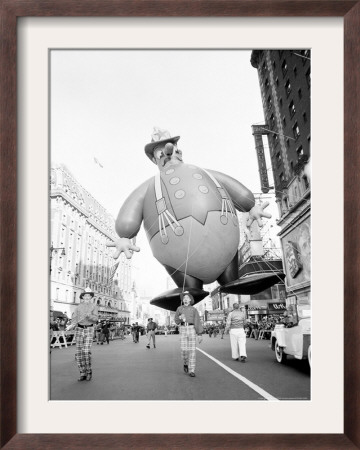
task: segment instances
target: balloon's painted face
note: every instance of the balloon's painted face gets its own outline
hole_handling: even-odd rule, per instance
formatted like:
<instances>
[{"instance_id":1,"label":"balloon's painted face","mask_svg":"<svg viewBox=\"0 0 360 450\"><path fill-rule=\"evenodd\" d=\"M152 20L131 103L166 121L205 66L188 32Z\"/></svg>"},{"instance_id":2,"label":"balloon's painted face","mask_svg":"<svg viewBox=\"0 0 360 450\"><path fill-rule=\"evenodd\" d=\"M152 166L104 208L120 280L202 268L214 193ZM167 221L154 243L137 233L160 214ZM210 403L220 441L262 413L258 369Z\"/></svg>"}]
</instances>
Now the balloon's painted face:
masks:
<instances>
[{"instance_id":1,"label":"balloon's painted face","mask_svg":"<svg viewBox=\"0 0 360 450\"><path fill-rule=\"evenodd\" d=\"M160 145L155 148L153 155L153 159L156 164L160 170L170 165L179 164L183 162L182 157L182 151L177 148L177 144L168 143L165 145Z\"/></svg>"},{"instance_id":2,"label":"balloon's painted face","mask_svg":"<svg viewBox=\"0 0 360 450\"><path fill-rule=\"evenodd\" d=\"M191 300L190 296L186 295L184 295L183 299L183 303L185 306L189 306L191 302Z\"/></svg>"}]
</instances>

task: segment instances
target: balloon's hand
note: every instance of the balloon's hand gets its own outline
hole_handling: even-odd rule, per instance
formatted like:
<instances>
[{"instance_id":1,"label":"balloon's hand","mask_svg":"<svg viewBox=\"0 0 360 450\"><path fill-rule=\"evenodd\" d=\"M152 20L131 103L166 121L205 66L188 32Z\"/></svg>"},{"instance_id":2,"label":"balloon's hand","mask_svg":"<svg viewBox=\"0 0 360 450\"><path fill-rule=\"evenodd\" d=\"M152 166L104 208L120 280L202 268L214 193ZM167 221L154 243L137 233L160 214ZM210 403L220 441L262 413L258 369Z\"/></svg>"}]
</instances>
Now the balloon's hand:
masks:
<instances>
[{"instance_id":1,"label":"balloon's hand","mask_svg":"<svg viewBox=\"0 0 360 450\"><path fill-rule=\"evenodd\" d=\"M263 217L267 218L271 218L272 217L270 213L265 212L264 210L269 204L269 202L266 202L260 205L256 204L250 211L249 214L249 218L248 218L245 226L250 227L254 220L256 220L260 228L264 225L261 219Z\"/></svg>"},{"instance_id":2,"label":"balloon's hand","mask_svg":"<svg viewBox=\"0 0 360 450\"><path fill-rule=\"evenodd\" d=\"M116 247L116 250L113 256L114 259L117 259L119 257L121 253L124 253L127 259L131 259L132 256L134 251L139 253L140 249L140 248L133 244L130 239L126 238L119 238L114 242L108 241L106 244L107 247Z\"/></svg>"}]
</instances>

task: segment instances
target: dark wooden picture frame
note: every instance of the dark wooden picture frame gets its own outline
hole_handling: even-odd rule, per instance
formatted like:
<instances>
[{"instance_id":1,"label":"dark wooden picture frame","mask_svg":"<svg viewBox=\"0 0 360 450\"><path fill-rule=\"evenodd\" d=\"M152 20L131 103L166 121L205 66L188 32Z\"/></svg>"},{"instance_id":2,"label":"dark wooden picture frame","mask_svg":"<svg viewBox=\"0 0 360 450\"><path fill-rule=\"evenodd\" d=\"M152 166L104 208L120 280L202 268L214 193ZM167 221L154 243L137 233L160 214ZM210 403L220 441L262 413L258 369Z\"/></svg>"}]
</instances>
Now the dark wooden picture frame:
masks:
<instances>
[{"instance_id":1,"label":"dark wooden picture frame","mask_svg":"<svg viewBox=\"0 0 360 450\"><path fill-rule=\"evenodd\" d=\"M360 225L360 131L360 1L340 0L276 0L270 1L228 0L48 0L39 2L34 0L1 0L1 86L0 97L1 107L0 194L1 198L0 221L0 269L1 314L0 319L1 347L1 448L136 448L157 449L180 448L248 448L267 449L290 448L334 449L360 448L360 362L360 287L358 269L360 265L360 241L358 232ZM342 17L344 21L344 139L344 196L345 213L344 218L344 253L345 261L344 286L344 434L151 434L17 434L17 246L17 69L16 65L17 49L17 18L30 16L87 17L152 17L160 16L199 17Z\"/></svg>"}]
</instances>

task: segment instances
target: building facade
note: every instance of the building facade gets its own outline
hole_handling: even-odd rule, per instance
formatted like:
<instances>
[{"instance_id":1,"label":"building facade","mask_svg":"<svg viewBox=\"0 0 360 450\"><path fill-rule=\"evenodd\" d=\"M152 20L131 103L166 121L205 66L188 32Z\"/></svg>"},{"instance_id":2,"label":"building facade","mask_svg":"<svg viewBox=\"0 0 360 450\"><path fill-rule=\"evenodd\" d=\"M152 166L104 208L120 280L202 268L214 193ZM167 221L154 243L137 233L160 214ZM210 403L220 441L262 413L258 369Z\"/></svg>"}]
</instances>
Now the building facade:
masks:
<instances>
[{"instance_id":1,"label":"building facade","mask_svg":"<svg viewBox=\"0 0 360 450\"><path fill-rule=\"evenodd\" d=\"M281 229L279 233L283 255L284 269L286 276L286 298L296 298L299 303L311 304L311 280L310 276L311 248L310 218L311 214L310 195L310 181L308 175L308 167L310 156L311 132L310 126L311 70L310 50L256 50L252 52L251 61L252 66L257 69L262 99L265 120L264 124L252 126L259 164L259 168L262 191L266 193L270 189L267 178L266 149L263 142L263 136L267 137L270 164L272 169L276 200L279 212L277 224Z\"/></svg>"},{"instance_id":2,"label":"building facade","mask_svg":"<svg viewBox=\"0 0 360 450\"><path fill-rule=\"evenodd\" d=\"M122 255L116 263L112 256L114 249L106 246L107 241L115 241L114 219L74 178L65 166L59 165L51 168L50 191L50 240L51 244L50 253L50 305L52 309L66 313L70 318L79 302L79 294L87 287L91 288L95 293L93 301L98 305L100 318L118 319L129 324L130 315L132 279L131 268L131 262Z\"/></svg>"}]
</instances>

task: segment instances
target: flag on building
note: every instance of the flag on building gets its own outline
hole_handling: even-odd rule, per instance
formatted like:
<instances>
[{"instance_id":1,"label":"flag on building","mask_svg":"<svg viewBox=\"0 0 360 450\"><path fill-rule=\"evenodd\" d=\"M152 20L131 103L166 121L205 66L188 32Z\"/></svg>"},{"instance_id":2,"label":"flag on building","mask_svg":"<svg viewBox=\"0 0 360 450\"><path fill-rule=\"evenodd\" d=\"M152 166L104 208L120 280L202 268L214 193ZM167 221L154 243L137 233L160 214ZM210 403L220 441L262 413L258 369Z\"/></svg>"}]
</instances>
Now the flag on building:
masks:
<instances>
[{"instance_id":1,"label":"flag on building","mask_svg":"<svg viewBox=\"0 0 360 450\"><path fill-rule=\"evenodd\" d=\"M111 285L113 281L114 276L119 265L119 261L115 263L111 270L111 273L109 279L109 284Z\"/></svg>"},{"instance_id":2,"label":"flag on building","mask_svg":"<svg viewBox=\"0 0 360 450\"><path fill-rule=\"evenodd\" d=\"M98 159L94 157L94 162L100 166L102 169L103 167L103 165L97 160Z\"/></svg>"}]
</instances>

